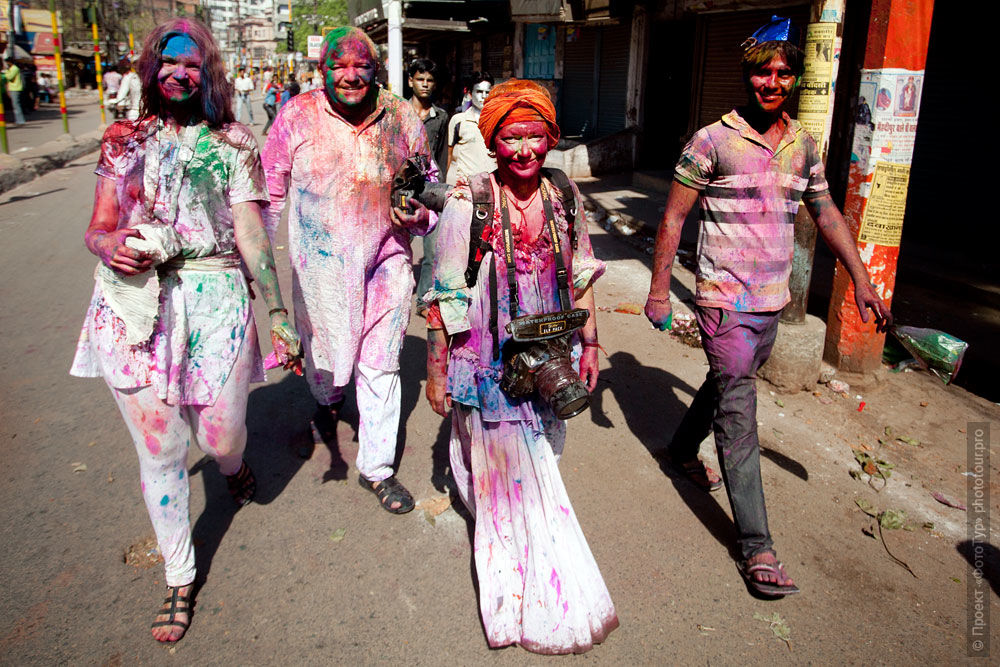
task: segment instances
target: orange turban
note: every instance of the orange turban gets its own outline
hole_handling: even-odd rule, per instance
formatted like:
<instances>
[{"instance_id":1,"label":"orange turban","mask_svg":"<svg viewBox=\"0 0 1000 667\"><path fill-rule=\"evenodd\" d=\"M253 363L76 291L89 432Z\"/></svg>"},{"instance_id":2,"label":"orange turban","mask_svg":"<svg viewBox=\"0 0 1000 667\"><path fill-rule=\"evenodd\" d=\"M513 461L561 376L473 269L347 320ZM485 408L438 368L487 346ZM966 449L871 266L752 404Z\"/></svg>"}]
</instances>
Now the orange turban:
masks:
<instances>
[{"instance_id":1,"label":"orange turban","mask_svg":"<svg viewBox=\"0 0 1000 667\"><path fill-rule=\"evenodd\" d=\"M555 146L560 136L560 130L556 122L556 112L548 90L532 80L513 79L499 84L492 88L481 111L478 127L488 148L492 150L496 135L503 126L515 123L531 121L542 121L547 124L550 149Z\"/></svg>"}]
</instances>

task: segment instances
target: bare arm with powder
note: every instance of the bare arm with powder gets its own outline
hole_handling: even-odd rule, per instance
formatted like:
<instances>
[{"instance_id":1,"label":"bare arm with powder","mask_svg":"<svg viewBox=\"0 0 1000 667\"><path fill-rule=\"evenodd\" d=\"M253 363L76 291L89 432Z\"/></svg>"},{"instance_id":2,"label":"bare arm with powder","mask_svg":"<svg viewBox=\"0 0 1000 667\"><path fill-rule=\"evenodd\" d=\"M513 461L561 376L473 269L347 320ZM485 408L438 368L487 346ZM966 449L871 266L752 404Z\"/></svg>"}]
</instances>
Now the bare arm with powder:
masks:
<instances>
[{"instance_id":1,"label":"bare arm with powder","mask_svg":"<svg viewBox=\"0 0 1000 667\"><path fill-rule=\"evenodd\" d=\"M579 370L580 377L586 386L588 391L592 393L596 388L599 371L598 366L598 336L596 322L596 309L593 285L591 284L582 290L578 290L575 294L574 305L579 308L584 308L588 310L589 314L588 320L580 332L580 336L583 347Z\"/></svg>"},{"instance_id":2,"label":"bare arm with powder","mask_svg":"<svg viewBox=\"0 0 1000 667\"><path fill-rule=\"evenodd\" d=\"M893 320L890 310L878 295L872 285L866 268L860 257L854 237L832 197L828 193L818 197L806 199L805 203L819 230L830 249L847 270L854 284L855 300L862 321L868 323L868 309L875 315L877 332L883 333L888 330Z\"/></svg>"},{"instance_id":3,"label":"bare arm with powder","mask_svg":"<svg viewBox=\"0 0 1000 667\"><path fill-rule=\"evenodd\" d=\"M425 394L434 412L444 417L452 406L451 396L447 394L448 355L449 349L449 338L445 330L441 328L427 329L427 382Z\"/></svg>"},{"instance_id":4,"label":"bare arm with powder","mask_svg":"<svg viewBox=\"0 0 1000 667\"><path fill-rule=\"evenodd\" d=\"M272 344L277 354L284 353L283 363L286 370L301 367L301 347L298 335L289 322L280 291L271 246L263 222L259 203L255 201L239 202L232 205L236 245L248 269L256 282L270 312Z\"/></svg>"},{"instance_id":5,"label":"bare arm with powder","mask_svg":"<svg viewBox=\"0 0 1000 667\"><path fill-rule=\"evenodd\" d=\"M98 176L95 192L95 202L91 220L85 234L85 246L108 267L125 275L135 275L150 269L153 260L145 253L125 245L126 239L130 237L143 238L138 230L129 228L117 229L119 211L116 190L116 182L109 178Z\"/></svg>"},{"instance_id":6,"label":"bare arm with powder","mask_svg":"<svg viewBox=\"0 0 1000 667\"><path fill-rule=\"evenodd\" d=\"M658 229L655 245L650 289L644 311L653 326L662 330L670 330L672 323L672 309L669 298L673 263L679 243L684 221L700 195L700 191L674 180L671 185L663 220Z\"/></svg>"}]
</instances>

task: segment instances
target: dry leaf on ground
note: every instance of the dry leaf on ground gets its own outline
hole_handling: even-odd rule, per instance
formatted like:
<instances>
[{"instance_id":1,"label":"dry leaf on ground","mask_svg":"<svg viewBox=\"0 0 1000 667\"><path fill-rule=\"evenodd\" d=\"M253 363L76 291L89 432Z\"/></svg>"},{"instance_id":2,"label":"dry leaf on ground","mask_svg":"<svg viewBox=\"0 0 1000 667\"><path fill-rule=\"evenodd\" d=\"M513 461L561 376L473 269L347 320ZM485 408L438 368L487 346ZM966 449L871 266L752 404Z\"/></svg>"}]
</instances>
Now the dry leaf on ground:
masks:
<instances>
[{"instance_id":1,"label":"dry leaf on ground","mask_svg":"<svg viewBox=\"0 0 1000 667\"><path fill-rule=\"evenodd\" d=\"M643 311L643 307L639 304L627 302L620 302L615 308L615 312L637 315L641 314Z\"/></svg>"}]
</instances>

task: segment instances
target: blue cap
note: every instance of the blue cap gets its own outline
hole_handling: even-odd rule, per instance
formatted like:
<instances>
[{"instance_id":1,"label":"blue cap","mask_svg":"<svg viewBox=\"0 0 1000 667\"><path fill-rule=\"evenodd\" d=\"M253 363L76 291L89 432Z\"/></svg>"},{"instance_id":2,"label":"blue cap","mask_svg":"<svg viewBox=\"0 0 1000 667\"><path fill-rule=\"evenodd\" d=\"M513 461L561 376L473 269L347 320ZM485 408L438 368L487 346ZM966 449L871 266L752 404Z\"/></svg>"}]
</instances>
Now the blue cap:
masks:
<instances>
[{"instance_id":1,"label":"blue cap","mask_svg":"<svg viewBox=\"0 0 1000 667\"><path fill-rule=\"evenodd\" d=\"M749 49L758 44L771 41L784 41L797 44L799 36L798 31L793 25L791 19L772 15L771 21L757 29L752 35L743 42L741 46L745 50Z\"/></svg>"}]
</instances>

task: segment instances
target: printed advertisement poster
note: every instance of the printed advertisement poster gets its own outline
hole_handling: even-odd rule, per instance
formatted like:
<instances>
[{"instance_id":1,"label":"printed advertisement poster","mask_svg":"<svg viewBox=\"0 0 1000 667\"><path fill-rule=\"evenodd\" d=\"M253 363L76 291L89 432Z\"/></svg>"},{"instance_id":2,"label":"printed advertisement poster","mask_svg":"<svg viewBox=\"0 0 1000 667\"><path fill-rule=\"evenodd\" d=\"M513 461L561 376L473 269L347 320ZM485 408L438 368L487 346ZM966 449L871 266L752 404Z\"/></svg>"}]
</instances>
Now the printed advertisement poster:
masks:
<instances>
[{"instance_id":1,"label":"printed advertisement poster","mask_svg":"<svg viewBox=\"0 0 1000 667\"><path fill-rule=\"evenodd\" d=\"M879 161L876 165L868 202L865 208L860 227L858 240L862 243L873 243L884 246L897 247L900 242L906 203L910 166L906 164L896 164Z\"/></svg>"},{"instance_id":2,"label":"printed advertisement poster","mask_svg":"<svg viewBox=\"0 0 1000 667\"><path fill-rule=\"evenodd\" d=\"M309 35L307 38L307 58L310 60L319 60L322 42L322 36L318 35Z\"/></svg>"},{"instance_id":3,"label":"printed advertisement poster","mask_svg":"<svg viewBox=\"0 0 1000 667\"><path fill-rule=\"evenodd\" d=\"M835 56L836 24L812 23L807 26L805 48L805 70L800 83L799 116L805 113L827 115L830 104L831 85Z\"/></svg>"},{"instance_id":4,"label":"printed advertisement poster","mask_svg":"<svg viewBox=\"0 0 1000 667\"><path fill-rule=\"evenodd\" d=\"M899 69L862 70L855 118L856 128L852 161L861 162L870 171L869 163L876 161L884 161L907 165L911 163L917 125L917 120L924 72ZM870 155L864 147L870 132ZM867 132L861 129L867 126Z\"/></svg>"}]
</instances>

